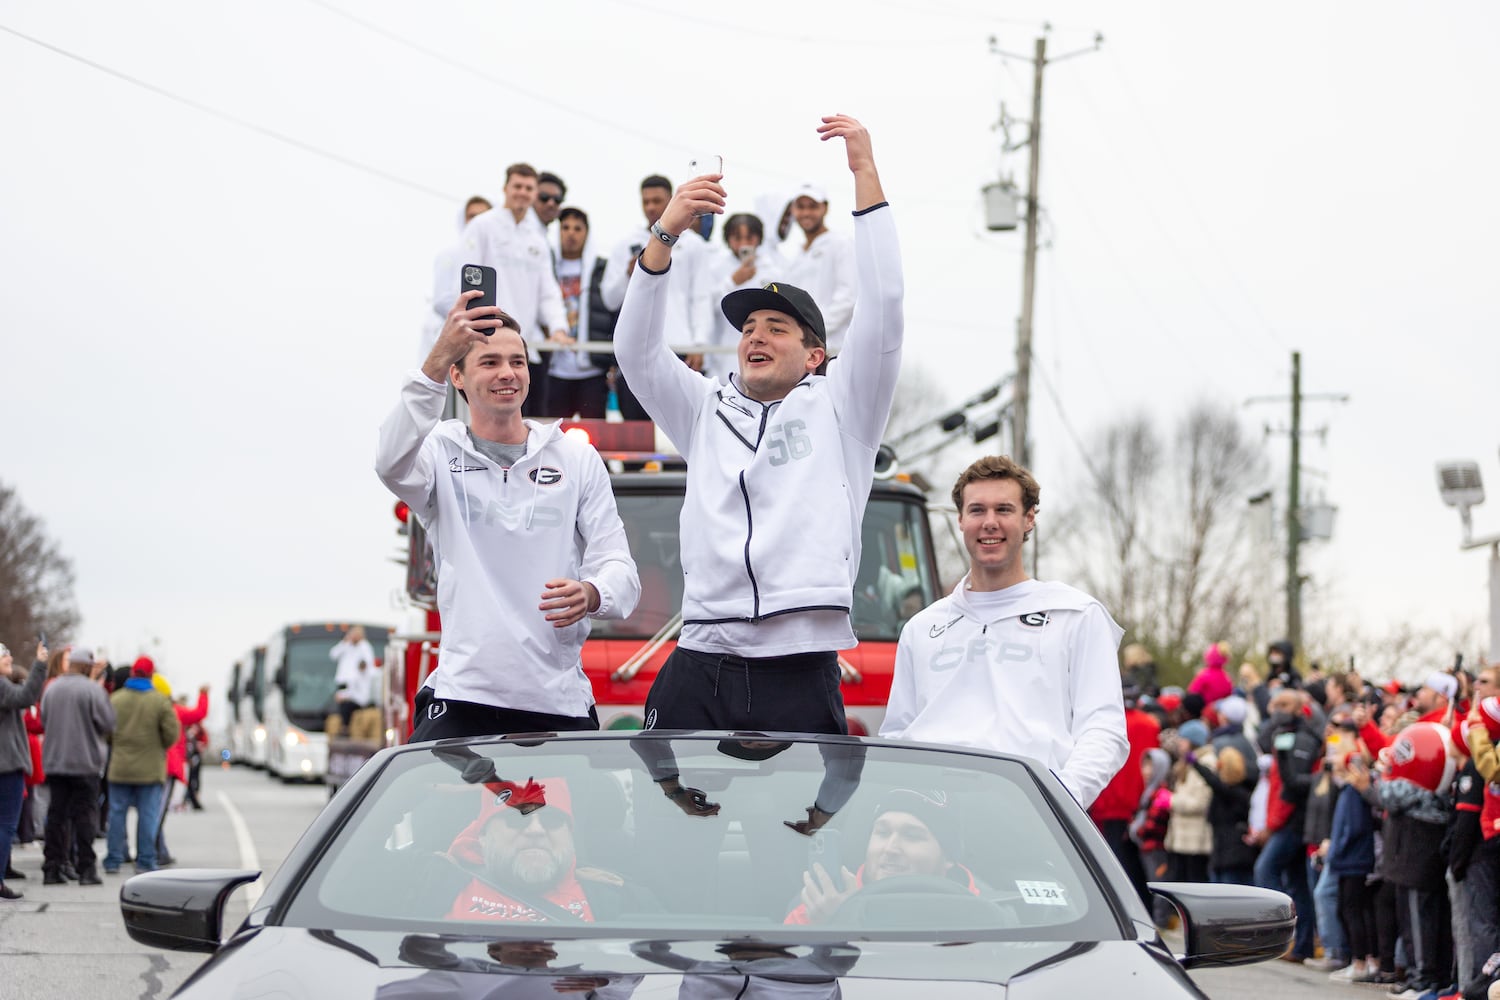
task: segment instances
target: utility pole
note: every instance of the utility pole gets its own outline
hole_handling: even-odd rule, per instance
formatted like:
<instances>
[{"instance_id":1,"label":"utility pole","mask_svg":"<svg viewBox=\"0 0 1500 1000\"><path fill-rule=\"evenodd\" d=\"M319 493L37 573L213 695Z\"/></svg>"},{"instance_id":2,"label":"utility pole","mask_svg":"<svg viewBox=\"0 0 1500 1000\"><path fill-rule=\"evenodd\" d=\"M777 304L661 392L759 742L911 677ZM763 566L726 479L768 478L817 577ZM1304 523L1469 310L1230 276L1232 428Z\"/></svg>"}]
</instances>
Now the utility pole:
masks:
<instances>
[{"instance_id":1,"label":"utility pole","mask_svg":"<svg viewBox=\"0 0 1500 1000\"><path fill-rule=\"evenodd\" d=\"M1028 136L1024 144L1029 146L1028 188L1026 194L1026 234L1021 311L1017 327L1016 360L1011 417L1012 440L1011 457L1023 466L1030 466L1029 432L1029 378L1031 365L1036 263L1038 245L1041 117L1044 69L1050 64L1098 50L1103 44L1103 35L1096 33L1093 47L1072 51L1048 60L1045 35L1036 39L1031 59L999 49L993 36L990 41L992 53L1005 57L1030 62L1033 68L1032 108ZM1014 152L1023 144L1006 141L1003 152ZM1006 129L1009 123L1002 106L1001 128ZM1003 187L1009 187L1009 181L1001 181Z\"/></svg>"},{"instance_id":2,"label":"utility pole","mask_svg":"<svg viewBox=\"0 0 1500 1000\"><path fill-rule=\"evenodd\" d=\"M1289 491L1287 517L1288 540L1287 545L1286 617L1288 637L1296 650L1302 650L1302 629L1300 596L1301 582L1299 571L1299 547L1301 542L1300 485L1301 390L1300 385L1300 351L1292 353L1290 442Z\"/></svg>"},{"instance_id":3,"label":"utility pole","mask_svg":"<svg viewBox=\"0 0 1500 1000\"><path fill-rule=\"evenodd\" d=\"M1038 240L1039 180L1043 73L1046 65L1046 40L1045 35L1035 40L1034 73L1029 150L1028 185L1026 199L1026 233L1023 278L1023 296L1016 343L1016 368L1013 392L1012 456L1021 466L1029 467L1028 431L1030 370L1036 259Z\"/></svg>"},{"instance_id":4,"label":"utility pole","mask_svg":"<svg viewBox=\"0 0 1500 1000\"><path fill-rule=\"evenodd\" d=\"M1286 577L1285 592L1286 614L1286 637L1298 651L1302 650L1301 577L1299 561L1300 549L1303 539L1303 508L1301 496L1301 438L1303 434L1301 415L1302 403L1306 400L1348 402L1348 394L1334 393L1304 394L1301 389L1300 368L1300 351L1292 353L1291 396L1250 397L1245 403L1291 402L1291 422L1287 432L1290 438L1290 454L1286 519ZM1273 428L1266 426L1266 434L1270 434Z\"/></svg>"}]
</instances>

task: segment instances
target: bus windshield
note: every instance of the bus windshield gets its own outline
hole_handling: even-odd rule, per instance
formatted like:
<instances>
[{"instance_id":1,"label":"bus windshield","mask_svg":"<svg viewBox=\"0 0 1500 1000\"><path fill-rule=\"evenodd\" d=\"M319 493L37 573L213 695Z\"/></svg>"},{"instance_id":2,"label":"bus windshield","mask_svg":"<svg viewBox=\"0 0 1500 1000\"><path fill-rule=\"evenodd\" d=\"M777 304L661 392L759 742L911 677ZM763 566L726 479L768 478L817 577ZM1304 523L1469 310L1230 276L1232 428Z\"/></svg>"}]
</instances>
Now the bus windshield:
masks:
<instances>
[{"instance_id":1,"label":"bus windshield","mask_svg":"<svg viewBox=\"0 0 1500 1000\"><path fill-rule=\"evenodd\" d=\"M286 715L305 727L321 730L324 717L331 711L334 702L336 662L330 657L330 651L343 637L343 631L304 629L287 635L285 659L286 679L284 694ZM366 637L374 649L377 660L384 659L386 635L383 629L366 627Z\"/></svg>"},{"instance_id":2,"label":"bus windshield","mask_svg":"<svg viewBox=\"0 0 1500 1000\"><path fill-rule=\"evenodd\" d=\"M903 622L938 597L935 570L926 554L932 551L925 508L918 500L875 495L868 502L862 526L862 558L857 576L851 613L854 632L861 641L896 641ZM598 619L591 622L591 638L647 639L654 635L681 607L683 580L680 559L679 519L682 503L682 494L617 495L617 506L640 577L641 597L635 612L625 620Z\"/></svg>"}]
</instances>

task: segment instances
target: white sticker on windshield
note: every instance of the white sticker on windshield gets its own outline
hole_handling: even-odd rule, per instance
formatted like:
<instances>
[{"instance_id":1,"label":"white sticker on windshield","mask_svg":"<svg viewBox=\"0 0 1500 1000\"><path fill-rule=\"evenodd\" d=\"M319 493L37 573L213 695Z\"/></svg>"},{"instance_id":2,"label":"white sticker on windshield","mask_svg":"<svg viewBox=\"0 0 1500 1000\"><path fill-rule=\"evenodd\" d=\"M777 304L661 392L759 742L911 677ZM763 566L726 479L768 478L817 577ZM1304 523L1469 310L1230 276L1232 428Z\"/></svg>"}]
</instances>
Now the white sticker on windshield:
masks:
<instances>
[{"instance_id":1,"label":"white sticker on windshield","mask_svg":"<svg viewBox=\"0 0 1500 1000\"><path fill-rule=\"evenodd\" d=\"M1015 883L1024 902L1031 905L1068 906L1063 886L1058 883L1049 881L1027 881L1017 880Z\"/></svg>"}]
</instances>

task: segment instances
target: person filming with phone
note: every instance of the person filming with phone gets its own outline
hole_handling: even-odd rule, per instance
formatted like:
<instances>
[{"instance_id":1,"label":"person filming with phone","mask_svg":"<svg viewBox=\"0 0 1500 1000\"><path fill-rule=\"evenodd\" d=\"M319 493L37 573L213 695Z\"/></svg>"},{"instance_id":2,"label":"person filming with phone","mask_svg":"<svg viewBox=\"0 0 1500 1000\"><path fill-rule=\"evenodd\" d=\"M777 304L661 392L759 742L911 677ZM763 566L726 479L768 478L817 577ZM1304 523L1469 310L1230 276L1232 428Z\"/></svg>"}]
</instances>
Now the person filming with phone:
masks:
<instances>
[{"instance_id":1,"label":"person filming with phone","mask_svg":"<svg viewBox=\"0 0 1500 1000\"><path fill-rule=\"evenodd\" d=\"M481 290L461 293L423 367L406 378L400 401L381 427L375 470L387 487L410 507L432 543L444 635L429 701L423 693L412 741L519 732L591 730L599 728L593 695L579 658L591 617L625 618L639 600L639 582L604 464L592 446L563 436L560 425L521 418L532 376L519 324L496 305L474 306ZM439 422L449 380L469 406L471 425L456 419Z\"/></svg>"},{"instance_id":2,"label":"person filming with phone","mask_svg":"<svg viewBox=\"0 0 1500 1000\"><path fill-rule=\"evenodd\" d=\"M739 334L736 369L726 385L679 364L668 345L681 336L666 323L666 302L677 279L674 247L694 238L695 219L725 209L723 174L698 175L678 189L654 224L629 286L616 329L616 358L638 399L689 463L680 534L697 543L683 548L684 589L682 637L647 694L646 728L847 733L837 652L856 645L849 615L861 545L861 522L899 371L904 321L901 263L894 218L883 193L867 129L850 116L824 117L817 130L822 141L841 140L854 182L859 294L843 355L829 376L819 374L826 358L826 334L819 306L805 290L775 281L724 295L719 309Z\"/></svg>"}]
</instances>

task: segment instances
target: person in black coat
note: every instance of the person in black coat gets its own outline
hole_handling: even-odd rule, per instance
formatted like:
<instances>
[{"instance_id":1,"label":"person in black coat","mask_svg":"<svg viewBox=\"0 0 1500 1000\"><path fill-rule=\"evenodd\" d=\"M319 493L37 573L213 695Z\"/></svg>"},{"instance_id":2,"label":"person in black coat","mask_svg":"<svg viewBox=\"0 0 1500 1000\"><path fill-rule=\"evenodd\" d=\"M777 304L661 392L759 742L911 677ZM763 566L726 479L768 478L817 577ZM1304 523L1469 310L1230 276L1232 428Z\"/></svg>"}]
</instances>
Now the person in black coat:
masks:
<instances>
[{"instance_id":1,"label":"person in black coat","mask_svg":"<svg viewBox=\"0 0 1500 1000\"><path fill-rule=\"evenodd\" d=\"M1192 752L1185 759L1214 791L1207 816L1212 832L1212 848L1210 858L1211 878L1213 882L1253 885L1253 866L1259 849L1247 841L1251 799L1256 783L1248 774L1246 761L1240 751L1232 746L1226 746L1217 753L1217 772L1198 761Z\"/></svg>"}]
</instances>

